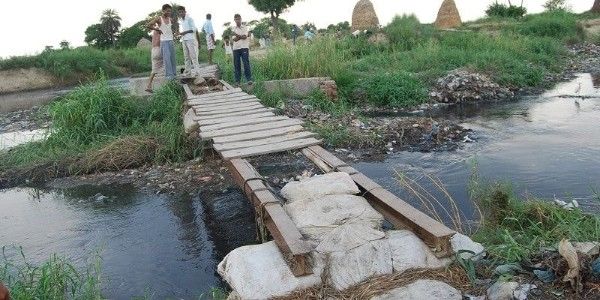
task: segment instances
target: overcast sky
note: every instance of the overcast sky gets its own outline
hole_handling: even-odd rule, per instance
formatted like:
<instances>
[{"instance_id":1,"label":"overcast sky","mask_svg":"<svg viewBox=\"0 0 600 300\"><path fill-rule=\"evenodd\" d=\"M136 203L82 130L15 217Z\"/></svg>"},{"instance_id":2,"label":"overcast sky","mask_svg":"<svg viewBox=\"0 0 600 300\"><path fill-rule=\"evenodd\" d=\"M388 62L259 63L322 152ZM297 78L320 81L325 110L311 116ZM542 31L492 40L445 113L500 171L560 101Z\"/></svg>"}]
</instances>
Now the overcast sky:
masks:
<instances>
[{"instance_id":1,"label":"overcast sky","mask_svg":"<svg viewBox=\"0 0 600 300\"><path fill-rule=\"evenodd\" d=\"M121 17L123 26L129 26L146 17L150 12L159 9L164 2L176 2L187 7L188 12L200 27L204 19L205 14L209 12L213 14L213 22L218 35L223 31L222 24L232 20L235 13L240 13L245 20L258 19L267 16L257 12L244 0L141 0L111 0L95 1L73 0L2 0L2 6L5 13L0 19L0 24L4 29L2 46L0 46L0 57L39 53L47 44L57 47L60 40L66 40L76 46L84 45L84 32L86 27L98 21L102 10L110 8L116 10ZM315 23L319 29L330 24L345 21L350 21L353 8L357 0L304 0L299 2L281 16L289 22L299 24L310 22ZM395 15L415 13L424 24L434 22L439 6L443 0L372 0L381 23L384 25L390 22ZM482 17L486 7L495 0L455 0L463 20L472 20ZM574 12L582 12L591 8L594 0L566 0ZM546 0L524 0L529 12L539 12L543 10L542 5Z\"/></svg>"}]
</instances>

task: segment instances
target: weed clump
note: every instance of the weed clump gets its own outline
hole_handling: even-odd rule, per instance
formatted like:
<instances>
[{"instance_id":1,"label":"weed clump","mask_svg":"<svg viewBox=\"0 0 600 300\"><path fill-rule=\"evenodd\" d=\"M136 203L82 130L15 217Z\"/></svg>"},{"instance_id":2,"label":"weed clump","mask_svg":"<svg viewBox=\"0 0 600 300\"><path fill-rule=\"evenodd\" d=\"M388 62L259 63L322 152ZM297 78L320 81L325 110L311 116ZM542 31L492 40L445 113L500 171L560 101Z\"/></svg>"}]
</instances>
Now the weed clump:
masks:
<instances>
[{"instance_id":1,"label":"weed clump","mask_svg":"<svg viewBox=\"0 0 600 300\"><path fill-rule=\"evenodd\" d=\"M384 31L393 47L394 50L407 51L425 43L433 37L434 29L430 26L422 25L415 15L405 15L401 16L396 16L390 24L385 27Z\"/></svg>"},{"instance_id":2,"label":"weed clump","mask_svg":"<svg viewBox=\"0 0 600 300\"><path fill-rule=\"evenodd\" d=\"M425 87L419 79L409 73L400 71L401 72L385 73L374 75L363 82L362 87L365 90L370 102L376 105L393 106L391 107L407 106L420 104L427 99L427 92Z\"/></svg>"},{"instance_id":3,"label":"weed clump","mask_svg":"<svg viewBox=\"0 0 600 300\"><path fill-rule=\"evenodd\" d=\"M584 30L577 22L575 15L562 10L558 10L526 17L523 23L519 25L517 30L520 34L542 37L549 37L570 42L577 42L583 40L584 36Z\"/></svg>"}]
</instances>

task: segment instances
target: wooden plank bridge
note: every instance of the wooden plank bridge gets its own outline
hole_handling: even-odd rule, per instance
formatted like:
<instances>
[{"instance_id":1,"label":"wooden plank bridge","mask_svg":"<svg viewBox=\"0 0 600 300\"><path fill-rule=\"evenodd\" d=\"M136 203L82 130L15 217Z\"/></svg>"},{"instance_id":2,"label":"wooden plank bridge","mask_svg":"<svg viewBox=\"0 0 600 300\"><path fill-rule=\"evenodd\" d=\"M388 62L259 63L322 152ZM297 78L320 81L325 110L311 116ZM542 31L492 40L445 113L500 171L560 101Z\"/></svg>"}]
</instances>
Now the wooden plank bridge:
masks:
<instances>
[{"instance_id":1,"label":"wooden plank bridge","mask_svg":"<svg viewBox=\"0 0 600 300\"><path fill-rule=\"evenodd\" d=\"M195 113L194 121L198 123L200 138L212 145L213 149L224 159L234 179L263 218L263 222L286 259L294 275L299 276L312 274L309 256L312 249L284 210L281 203L268 187L263 178L245 158L294 150L300 151L324 172L344 172L350 175L360 189L368 202L398 229L410 229L435 251L437 256L444 257L451 255L450 239L455 232L412 206L344 162L320 146L321 142L314 133L307 131L300 120L276 115L273 110L262 105L259 99L222 81L225 90L196 96L185 83L186 105L192 108ZM216 69L212 67L202 72L208 76Z\"/></svg>"}]
</instances>

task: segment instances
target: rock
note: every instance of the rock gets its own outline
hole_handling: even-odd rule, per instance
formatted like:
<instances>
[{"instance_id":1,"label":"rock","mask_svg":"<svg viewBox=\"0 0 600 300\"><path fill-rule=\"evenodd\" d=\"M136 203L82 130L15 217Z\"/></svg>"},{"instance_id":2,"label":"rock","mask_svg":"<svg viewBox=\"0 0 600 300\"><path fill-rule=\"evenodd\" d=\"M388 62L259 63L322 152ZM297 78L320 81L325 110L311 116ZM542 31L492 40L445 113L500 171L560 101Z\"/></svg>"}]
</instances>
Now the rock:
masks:
<instances>
[{"instance_id":1,"label":"rock","mask_svg":"<svg viewBox=\"0 0 600 300\"><path fill-rule=\"evenodd\" d=\"M385 233L362 224L344 224L334 229L323 237L323 238L315 250L320 253L325 254L340 251L348 251L361 246L372 241L383 239L385 237Z\"/></svg>"},{"instance_id":2,"label":"rock","mask_svg":"<svg viewBox=\"0 0 600 300\"><path fill-rule=\"evenodd\" d=\"M513 293L513 299L518 300L527 300L529 294L532 290L537 288L537 286L532 284L521 284Z\"/></svg>"},{"instance_id":3,"label":"rock","mask_svg":"<svg viewBox=\"0 0 600 300\"><path fill-rule=\"evenodd\" d=\"M573 242L572 244L577 252L584 254L588 256L594 256L600 254L600 243L598 242Z\"/></svg>"},{"instance_id":4,"label":"rock","mask_svg":"<svg viewBox=\"0 0 600 300\"><path fill-rule=\"evenodd\" d=\"M551 270L539 270L535 269L537 270L533 270L534 275L541 281L545 283L551 283L557 279L556 274Z\"/></svg>"},{"instance_id":5,"label":"rock","mask_svg":"<svg viewBox=\"0 0 600 300\"><path fill-rule=\"evenodd\" d=\"M376 240L368 243L348 251L338 252L333 252L328 255L329 278L332 286L337 290L341 291L364 281L372 277L390 274L393 272L390 244L385 240Z\"/></svg>"},{"instance_id":6,"label":"rock","mask_svg":"<svg viewBox=\"0 0 600 300\"><path fill-rule=\"evenodd\" d=\"M204 85L206 85L206 79L200 76L195 78L193 84L197 86Z\"/></svg>"},{"instance_id":7,"label":"rock","mask_svg":"<svg viewBox=\"0 0 600 300\"><path fill-rule=\"evenodd\" d=\"M349 195L358 194L360 190L349 175L343 172L334 172L315 176L304 180L291 182L282 188L281 195L291 203L299 200L308 199L318 199L327 195L341 195L345 194Z\"/></svg>"},{"instance_id":8,"label":"rock","mask_svg":"<svg viewBox=\"0 0 600 300\"><path fill-rule=\"evenodd\" d=\"M146 49L151 49L152 47L152 43L149 39L145 38L141 38L138 42L137 44L137 48Z\"/></svg>"},{"instance_id":9,"label":"rock","mask_svg":"<svg viewBox=\"0 0 600 300\"><path fill-rule=\"evenodd\" d=\"M424 268L439 268L445 266L424 243L423 241L416 236L413 232L406 230L399 230L397 231L391 231L387 232L387 239L390 245L392 253L392 262L395 273L401 273L409 269Z\"/></svg>"},{"instance_id":10,"label":"rock","mask_svg":"<svg viewBox=\"0 0 600 300\"><path fill-rule=\"evenodd\" d=\"M461 17L454 1L455 0L444 0L438 12L437 18L434 24L437 28L442 29L449 29L459 27L462 25Z\"/></svg>"},{"instance_id":11,"label":"rock","mask_svg":"<svg viewBox=\"0 0 600 300\"><path fill-rule=\"evenodd\" d=\"M460 233L456 233L451 239L451 245L454 253L457 253L462 250L472 251L474 253L466 253L464 252L460 254L461 258L466 259L471 259L476 260L484 256L485 250L482 244L475 242L468 237Z\"/></svg>"},{"instance_id":12,"label":"rock","mask_svg":"<svg viewBox=\"0 0 600 300\"><path fill-rule=\"evenodd\" d=\"M426 279L422 279L402 287L397 288L378 296L371 298L371 300L414 300L418 299L439 300L461 300L462 298L461 292L446 283L438 281Z\"/></svg>"},{"instance_id":13,"label":"rock","mask_svg":"<svg viewBox=\"0 0 600 300\"><path fill-rule=\"evenodd\" d=\"M353 32L380 28L379 27L379 21L373 5L370 0L360 0L355 6L353 10L352 19L352 27L351 29Z\"/></svg>"},{"instance_id":14,"label":"rock","mask_svg":"<svg viewBox=\"0 0 600 300\"><path fill-rule=\"evenodd\" d=\"M515 290L519 287L519 283L515 282L504 282L498 281L491 286L487 291L487 296L489 300L513 300L513 294Z\"/></svg>"},{"instance_id":15,"label":"rock","mask_svg":"<svg viewBox=\"0 0 600 300\"><path fill-rule=\"evenodd\" d=\"M264 244L240 247L229 253L218 266L217 271L233 290L238 294L241 299L264 299L284 296L296 290L308 288L317 285L321 283L322 263L315 257L313 270L314 274L300 277L295 277L290 270L278 248L274 242L269 242Z\"/></svg>"},{"instance_id":16,"label":"rock","mask_svg":"<svg viewBox=\"0 0 600 300\"><path fill-rule=\"evenodd\" d=\"M198 122L193 119L197 116L192 108L188 109L183 118L183 122L185 133L190 134L198 130L199 126Z\"/></svg>"},{"instance_id":17,"label":"rock","mask_svg":"<svg viewBox=\"0 0 600 300\"><path fill-rule=\"evenodd\" d=\"M319 241L326 234L337 227L346 224L363 224L371 228L379 229L383 221L383 216L373 209L365 199L361 197L350 195L328 195L317 200L311 199L298 200L284 206L285 210L302 234L311 239Z\"/></svg>"},{"instance_id":18,"label":"rock","mask_svg":"<svg viewBox=\"0 0 600 300\"><path fill-rule=\"evenodd\" d=\"M481 74L472 72L465 70L458 69L451 72L443 78L438 79L433 91L430 92L430 98L432 101L446 103L457 103L469 101L492 100L499 100L514 97L514 93L508 89L501 87L486 76Z\"/></svg>"}]
</instances>

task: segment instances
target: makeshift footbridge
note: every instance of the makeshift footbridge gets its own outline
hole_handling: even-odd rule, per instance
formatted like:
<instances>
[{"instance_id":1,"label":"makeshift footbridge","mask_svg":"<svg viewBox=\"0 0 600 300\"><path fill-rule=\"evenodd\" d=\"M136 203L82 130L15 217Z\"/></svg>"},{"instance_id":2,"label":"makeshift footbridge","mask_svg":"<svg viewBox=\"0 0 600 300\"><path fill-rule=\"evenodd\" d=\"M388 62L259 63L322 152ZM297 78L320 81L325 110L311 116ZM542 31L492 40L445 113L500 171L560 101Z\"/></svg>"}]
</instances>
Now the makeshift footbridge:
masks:
<instances>
[{"instance_id":1,"label":"makeshift footbridge","mask_svg":"<svg viewBox=\"0 0 600 300\"><path fill-rule=\"evenodd\" d=\"M263 178L246 158L287 151L300 151L324 172L345 172L351 177L362 192L362 196L397 229L409 229L424 241L438 257L446 257L452 254L450 240L455 232L399 198L319 145L321 142L314 133L307 131L302 125L302 121L274 114L273 109L263 106L258 98L221 81L224 87L223 91L195 95L187 84L183 85L186 96L186 104L193 112L193 122L197 122L199 135L202 140L208 142L212 147L225 161L236 182L263 218L262 222L267 228L295 276L313 274L309 258L312 248L286 213L281 203ZM217 76L217 68L208 66L202 71L203 76Z\"/></svg>"}]
</instances>

